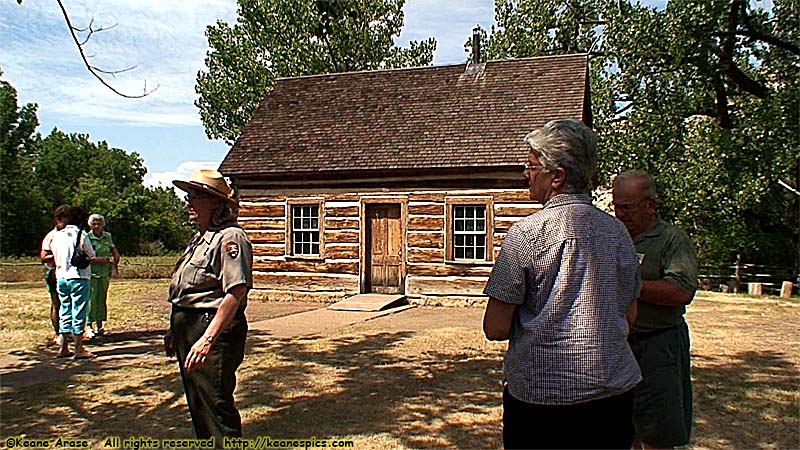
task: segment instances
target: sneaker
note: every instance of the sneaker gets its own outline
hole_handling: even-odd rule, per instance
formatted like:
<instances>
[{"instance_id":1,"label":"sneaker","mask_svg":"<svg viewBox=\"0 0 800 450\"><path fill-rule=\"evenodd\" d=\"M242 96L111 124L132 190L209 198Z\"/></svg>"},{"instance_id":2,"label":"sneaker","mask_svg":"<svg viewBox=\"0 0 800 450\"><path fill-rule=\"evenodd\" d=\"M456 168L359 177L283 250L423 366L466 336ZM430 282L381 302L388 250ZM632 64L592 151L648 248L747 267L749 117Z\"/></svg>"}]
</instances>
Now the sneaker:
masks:
<instances>
[{"instance_id":1,"label":"sneaker","mask_svg":"<svg viewBox=\"0 0 800 450\"><path fill-rule=\"evenodd\" d=\"M60 347L63 345L63 341L64 337L62 334L55 334L52 340L52 346Z\"/></svg>"},{"instance_id":2,"label":"sneaker","mask_svg":"<svg viewBox=\"0 0 800 450\"><path fill-rule=\"evenodd\" d=\"M106 333L105 329L103 327L99 327L95 335L98 336L104 336Z\"/></svg>"},{"instance_id":3,"label":"sneaker","mask_svg":"<svg viewBox=\"0 0 800 450\"><path fill-rule=\"evenodd\" d=\"M84 332L84 338L85 340L89 340L95 337L95 334L92 328L88 327L87 327Z\"/></svg>"}]
</instances>

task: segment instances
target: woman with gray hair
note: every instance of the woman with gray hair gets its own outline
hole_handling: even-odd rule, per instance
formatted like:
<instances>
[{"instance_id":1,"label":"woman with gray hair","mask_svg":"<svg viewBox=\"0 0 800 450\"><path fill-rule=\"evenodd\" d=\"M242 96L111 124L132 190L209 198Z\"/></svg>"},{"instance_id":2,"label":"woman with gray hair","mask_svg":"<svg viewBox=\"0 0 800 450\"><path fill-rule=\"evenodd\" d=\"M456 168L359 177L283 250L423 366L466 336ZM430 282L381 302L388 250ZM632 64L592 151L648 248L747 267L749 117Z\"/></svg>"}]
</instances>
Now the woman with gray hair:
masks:
<instances>
[{"instance_id":1,"label":"woman with gray hair","mask_svg":"<svg viewBox=\"0 0 800 450\"><path fill-rule=\"evenodd\" d=\"M542 210L515 223L508 232L484 292L489 297L482 327L489 340L510 340L504 361L503 438L505 448L630 448L633 436L631 417L633 389L642 378L626 338L635 313L635 301L640 287L638 258L626 229L620 222L592 205L589 193L596 162L596 144L592 131L577 120L556 120L548 123L525 137L530 149L523 176L528 180L531 199L544 205Z\"/></svg>"},{"instance_id":2,"label":"woman with gray hair","mask_svg":"<svg viewBox=\"0 0 800 450\"><path fill-rule=\"evenodd\" d=\"M120 256L110 233L104 230L105 220L101 214L92 214L87 221L91 231L88 235L91 244L95 251L98 262L91 264L91 273L89 303L89 309L87 317L87 325L84 335L84 339L92 339L95 335L100 336L106 334L103 322L107 321L107 297L111 274L117 276ZM93 324L97 328L93 330Z\"/></svg>"}]
</instances>

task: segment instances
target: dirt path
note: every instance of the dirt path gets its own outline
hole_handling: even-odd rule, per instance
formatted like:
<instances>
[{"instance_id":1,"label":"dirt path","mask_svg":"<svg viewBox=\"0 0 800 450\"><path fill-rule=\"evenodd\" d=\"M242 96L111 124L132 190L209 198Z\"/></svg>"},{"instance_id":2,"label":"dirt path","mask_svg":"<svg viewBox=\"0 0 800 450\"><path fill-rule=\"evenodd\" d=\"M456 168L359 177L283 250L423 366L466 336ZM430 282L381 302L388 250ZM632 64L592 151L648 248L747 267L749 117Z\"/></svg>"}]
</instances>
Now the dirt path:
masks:
<instances>
[{"instance_id":1,"label":"dirt path","mask_svg":"<svg viewBox=\"0 0 800 450\"><path fill-rule=\"evenodd\" d=\"M449 322L463 322L465 317L475 316L475 308L453 310L444 322L431 313L431 307L413 313L413 307L408 306L377 312L334 311L326 309L324 303L260 302L248 307L249 325L248 345L252 346L269 339L319 335L356 324L385 317L380 326L385 330L411 328L418 330L430 327L440 327ZM56 358L55 347L26 351L18 351L0 356L0 378L3 390L23 386L68 379L76 373L139 365L163 359L163 333L159 331L131 331L118 333L88 341L87 346L97 357L90 360L75 360L71 358ZM404 317L387 317L400 314Z\"/></svg>"}]
</instances>

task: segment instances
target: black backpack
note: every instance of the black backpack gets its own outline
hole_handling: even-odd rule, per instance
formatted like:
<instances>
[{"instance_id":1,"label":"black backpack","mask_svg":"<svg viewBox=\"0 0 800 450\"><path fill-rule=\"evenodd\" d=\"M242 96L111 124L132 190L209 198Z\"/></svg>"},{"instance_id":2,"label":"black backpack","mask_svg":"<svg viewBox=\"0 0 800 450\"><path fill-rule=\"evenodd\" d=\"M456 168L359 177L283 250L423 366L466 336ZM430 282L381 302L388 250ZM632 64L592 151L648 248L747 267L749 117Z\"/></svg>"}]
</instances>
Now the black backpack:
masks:
<instances>
[{"instance_id":1,"label":"black backpack","mask_svg":"<svg viewBox=\"0 0 800 450\"><path fill-rule=\"evenodd\" d=\"M72 256L70 260L70 265L78 268L79 269L83 269L87 268L90 264L89 258L81 249L80 243L82 234L82 230L78 226L78 235L76 239L76 244Z\"/></svg>"}]
</instances>

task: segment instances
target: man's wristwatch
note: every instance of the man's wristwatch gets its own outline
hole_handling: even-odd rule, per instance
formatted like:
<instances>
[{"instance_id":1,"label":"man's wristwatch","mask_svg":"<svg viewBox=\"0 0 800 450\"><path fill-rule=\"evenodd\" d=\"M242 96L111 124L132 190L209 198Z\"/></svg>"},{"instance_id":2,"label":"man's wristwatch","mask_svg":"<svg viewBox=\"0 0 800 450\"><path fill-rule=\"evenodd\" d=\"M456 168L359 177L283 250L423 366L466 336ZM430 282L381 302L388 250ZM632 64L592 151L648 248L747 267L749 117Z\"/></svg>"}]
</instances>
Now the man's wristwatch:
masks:
<instances>
[{"instance_id":1,"label":"man's wristwatch","mask_svg":"<svg viewBox=\"0 0 800 450\"><path fill-rule=\"evenodd\" d=\"M214 339L214 337L210 335L204 335L203 338L204 339L206 343L210 344L213 343Z\"/></svg>"}]
</instances>

